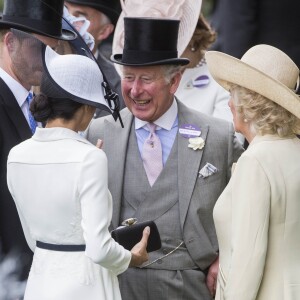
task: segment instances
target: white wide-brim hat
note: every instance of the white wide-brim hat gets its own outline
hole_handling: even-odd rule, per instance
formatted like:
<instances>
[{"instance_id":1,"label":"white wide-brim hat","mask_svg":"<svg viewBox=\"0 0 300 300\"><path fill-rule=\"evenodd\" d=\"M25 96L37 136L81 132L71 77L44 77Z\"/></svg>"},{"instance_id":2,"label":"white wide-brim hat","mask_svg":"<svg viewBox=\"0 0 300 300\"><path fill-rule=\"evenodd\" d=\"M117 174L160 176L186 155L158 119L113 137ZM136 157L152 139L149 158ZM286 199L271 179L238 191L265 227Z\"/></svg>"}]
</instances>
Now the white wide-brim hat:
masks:
<instances>
[{"instance_id":1,"label":"white wide-brim hat","mask_svg":"<svg viewBox=\"0 0 300 300\"><path fill-rule=\"evenodd\" d=\"M216 51L210 51L206 52L205 56L210 73L217 82L227 90L229 90L231 84L235 84L255 92L275 102L299 118L300 118L300 99L296 92L299 85L299 70L296 64L282 51L272 46L261 44L250 48L243 56L240 60L224 53Z\"/></svg>"},{"instance_id":2,"label":"white wide-brim hat","mask_svg":"<svg viewBox=\"0 0 300 300\"><path fill-rule=\"evenodd\" d=\"M81 55L71 54L61 55L57 53L48 46L46 46L43 59L45 74L42 81L41 90L48 96L58 98L68 98L77 102L112 112L111 111L104 97L104 90L102 84L103 80L103 76L97 63L88 57Z\"/></svg>"},{"instance_id":3,"label":"white wide-brim hat","mask_svg":"<svg viewBox=\"0 0 300 300\"><path fill-rule=\"evenodd\" d=\"M180 57L188 45L192 37L200 15L202 0L165 0L161 1L153 0L125 0L127 1L121 0L122 12L118 20L114 33L112 55L123 53L124 43L124 17L141 17L158 18L175 19L180 20L177 45L178 57ZM118 72L120 73L119 66L115 65ZM157 32L158 36L159 32Z\"/></svg>"}]
</instances>

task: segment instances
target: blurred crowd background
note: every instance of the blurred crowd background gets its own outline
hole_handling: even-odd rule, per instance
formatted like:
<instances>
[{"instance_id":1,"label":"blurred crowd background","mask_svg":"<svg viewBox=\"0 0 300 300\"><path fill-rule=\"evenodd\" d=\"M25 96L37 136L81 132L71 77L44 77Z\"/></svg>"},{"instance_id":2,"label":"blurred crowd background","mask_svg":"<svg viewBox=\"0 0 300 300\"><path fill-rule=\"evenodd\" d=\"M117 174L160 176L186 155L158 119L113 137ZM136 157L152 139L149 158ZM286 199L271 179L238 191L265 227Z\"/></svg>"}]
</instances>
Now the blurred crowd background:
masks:
<instances>
[{"instance_id":1,"label":"blurred crowd background","mask_svg":"<svg viewBox=\"0 0 300 300\"><path fill-rule=\"evenodd\" d=\"M202 10L204 15L208 17L210 16L213 9L214 5L216 1L214 0L204 0L202 6ZM2 11L3 7L3 0L0 0L0 11Z\"/></svg>"}]
</instances>

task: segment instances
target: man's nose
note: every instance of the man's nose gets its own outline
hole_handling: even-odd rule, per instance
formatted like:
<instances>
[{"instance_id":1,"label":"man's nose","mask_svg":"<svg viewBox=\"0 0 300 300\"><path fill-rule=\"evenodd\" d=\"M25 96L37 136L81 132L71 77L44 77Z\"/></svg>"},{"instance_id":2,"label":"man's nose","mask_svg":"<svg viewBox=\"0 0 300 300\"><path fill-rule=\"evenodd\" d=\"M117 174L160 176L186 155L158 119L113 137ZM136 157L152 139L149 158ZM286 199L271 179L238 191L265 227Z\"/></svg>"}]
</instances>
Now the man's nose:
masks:
<instances>
[{"instance_id":1,"label":"man's nose","mask_svg":"<svg viewBox=\"0 0 300 300\"><path fill-rule=\"evenodd\" d=\"M135 79L137 80L134 80L133 85L132 83L131 93L133 97L136 97L142 93L143 89L142 90L142 85L139 79Z\"/></svg>"}]
</instances>

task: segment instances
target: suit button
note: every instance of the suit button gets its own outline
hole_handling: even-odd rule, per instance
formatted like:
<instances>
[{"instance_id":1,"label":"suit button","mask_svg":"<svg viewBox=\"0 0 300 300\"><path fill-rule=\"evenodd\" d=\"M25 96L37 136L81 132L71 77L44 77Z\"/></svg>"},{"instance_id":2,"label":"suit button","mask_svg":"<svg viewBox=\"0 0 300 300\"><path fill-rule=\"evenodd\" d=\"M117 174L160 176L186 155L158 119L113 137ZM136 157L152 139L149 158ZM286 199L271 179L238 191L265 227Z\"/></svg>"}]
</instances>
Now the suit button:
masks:
<instances>
[{"instance_id":1,"label":"suit button","mask_svg":"<svg viewBox=\"0 0 300 300\"><path fill-rule=\"evenodd\" d=\"M168 252L168 250L167 249L163 249L163 251L162 251L165 256Z\"/></svg>"},{"instance_id":2,"label":"suit button","mask_svg":"<svg viewBox=\"0 0 300 300\"><path fill-rule=\"evenodd\" d=\"M157 262L158 264L162 264L162 260L160 259L158 259Z\"/></svg>"}]
</instances>

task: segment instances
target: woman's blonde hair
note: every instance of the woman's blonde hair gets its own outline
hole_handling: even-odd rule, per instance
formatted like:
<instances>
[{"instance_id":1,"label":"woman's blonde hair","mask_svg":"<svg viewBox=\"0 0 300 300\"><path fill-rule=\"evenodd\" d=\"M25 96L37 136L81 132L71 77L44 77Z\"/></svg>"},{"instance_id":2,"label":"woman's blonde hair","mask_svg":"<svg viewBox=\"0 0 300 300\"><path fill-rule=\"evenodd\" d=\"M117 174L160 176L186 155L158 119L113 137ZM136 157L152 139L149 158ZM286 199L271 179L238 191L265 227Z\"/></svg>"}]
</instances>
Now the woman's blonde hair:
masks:
<instances>
[{"instance_id":1,"label":"woman's blonde hair","mask_svg":"<svg viewBox=\"0 0 300 300\"><path fill-rule=\"evenodd\" d=\"M245 121L249 122L251 130L258 135L275 134L281 137L285 137L300 133L300 120L294 115L281 106L269 99L255 92L243 87L232 84L230 86L230 90L237 114Z\"/></svg>"}]
</instances>

